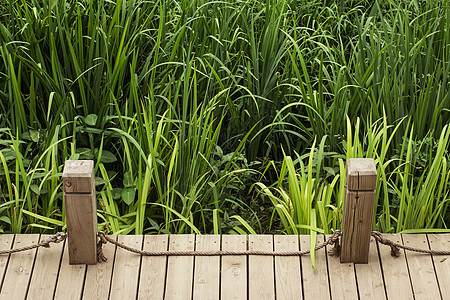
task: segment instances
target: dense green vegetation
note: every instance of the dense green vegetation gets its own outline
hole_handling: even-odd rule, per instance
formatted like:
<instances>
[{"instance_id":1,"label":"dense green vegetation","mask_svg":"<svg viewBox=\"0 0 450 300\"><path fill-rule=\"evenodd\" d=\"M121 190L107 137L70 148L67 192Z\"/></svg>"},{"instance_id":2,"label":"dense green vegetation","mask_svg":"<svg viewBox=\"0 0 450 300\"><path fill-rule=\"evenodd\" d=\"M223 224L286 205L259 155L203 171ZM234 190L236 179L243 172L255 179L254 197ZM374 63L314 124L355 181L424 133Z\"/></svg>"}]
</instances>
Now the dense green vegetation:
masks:
<instances>
[{"instance_id":1,"label":"dense green vegetation","mask_svg":"<svg viewBox=\"0 0 450 300\"><path fill-rule=\"evenodd\" d=\"M398 232L411 229L436 228L446 229L450 223L450 169L448 165L450 129L450 3L445 0L426 1L258 0L176 0L120 1L66 0L9 0L0 2L0 229L4 232L53 232L64 227L65 221L61 179L64 162L69 159L94 159L97 179L99 226L108 233L215 233L284 232L288 233L329 232L340 227L345 185L345 158L373 157L378 169L377 198L373 229L386 232Z\"/></svg>"}]
</instances>

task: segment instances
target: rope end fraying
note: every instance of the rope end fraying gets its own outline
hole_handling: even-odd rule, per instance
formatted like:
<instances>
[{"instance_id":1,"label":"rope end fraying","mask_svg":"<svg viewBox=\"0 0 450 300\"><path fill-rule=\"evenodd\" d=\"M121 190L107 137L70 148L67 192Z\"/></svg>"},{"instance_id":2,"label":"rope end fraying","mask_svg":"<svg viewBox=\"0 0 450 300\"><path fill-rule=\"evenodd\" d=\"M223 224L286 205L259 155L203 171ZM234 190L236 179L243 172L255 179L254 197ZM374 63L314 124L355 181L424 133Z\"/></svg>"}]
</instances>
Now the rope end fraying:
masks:
<instances>
[{"instance_id":1,"label":"rope end fraying","mask_svg":"<svg viewBox=\"0 0 450 300\"><path fill-rule=\"evenodd\" d=\"M397 246L393 245L390 245L390 252L391 256L395 257L399 257L400 255L400 250Z\"/></svg>"}]
</instances>

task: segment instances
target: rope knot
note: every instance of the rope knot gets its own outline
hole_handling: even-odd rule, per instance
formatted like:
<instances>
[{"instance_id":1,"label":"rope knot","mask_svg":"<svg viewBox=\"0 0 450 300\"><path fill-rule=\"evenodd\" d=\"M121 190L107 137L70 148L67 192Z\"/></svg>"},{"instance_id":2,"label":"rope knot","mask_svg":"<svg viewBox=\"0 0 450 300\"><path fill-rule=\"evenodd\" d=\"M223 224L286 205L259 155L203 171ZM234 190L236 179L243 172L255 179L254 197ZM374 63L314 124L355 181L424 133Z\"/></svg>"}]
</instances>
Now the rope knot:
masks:
<instances>
[{"instance_id":1,"label":"rope knot","mask_svg":"<svg viewBox=\"0 0 450 300\"><path fill-rule=\"evenodd\" d=\"M107 261L107 259L104 254L102 250L102 246L107 243L107 241L105 237L105 233L103 231L99 231L96 235L100 238L99 239L97 243L97 262L101 263Z\"/></svg>"},{"instance_id":2,"label":"rope knot","mask_svg":"<svg viewBox=\"0 0 450 300\"><path fill-rule=\"evenodd\" d=\"M56 234L41 242L40 245L47 248L50 248L50 244L53 243L59 243L65 240L67 235L65 234L67 233L60 232L56 233Z\"/></svg>"},{"instance_id":3,"label":"rope knot","mask_svg":"<svg viewBox=\"0 0 450 300\"><path fill-rule=\"evenodd\" d=\"M59 232L57 233L53 236L51 238L52 242L55 243L59 243L65 240L67 236L67 234L62 232Z\"/></svg>"},{"instance_id":4,"label":"rope knot","mask_svg":"<svg viewBox=\"0 0 450 300\"><path fill-rule=\"evenodd\" d=\"M390 240L383 237L380 232L373 231L371 235L380 243L384 245L390 246L390 250L391 256L395 257L399 257L400 255L400 250L398 246L393 242Z\"/></svg>"},{"instance_id":5,"label":"rope knot","mask_svg":"<svg viewBox=\"0 0 450 300\"><path fill-rule=\"evenodd\" d=\"M335 257L339 257L341 252L341 249L340 242L339 238L342 233L340 230L336 230L333 235L329 238L328 243L333 245L333 247L328 251L329 255Z\"/></svg>"}]
</instances>

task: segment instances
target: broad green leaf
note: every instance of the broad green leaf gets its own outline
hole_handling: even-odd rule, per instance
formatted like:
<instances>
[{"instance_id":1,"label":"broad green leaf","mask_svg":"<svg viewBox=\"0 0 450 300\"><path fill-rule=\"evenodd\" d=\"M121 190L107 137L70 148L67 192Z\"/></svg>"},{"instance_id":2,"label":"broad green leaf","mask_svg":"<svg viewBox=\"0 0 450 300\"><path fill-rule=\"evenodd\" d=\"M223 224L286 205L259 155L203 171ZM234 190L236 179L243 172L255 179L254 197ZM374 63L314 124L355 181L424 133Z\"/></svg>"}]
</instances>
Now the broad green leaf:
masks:
<instances>
[{"instance_id":1,"label":"broad green leaf","mask_svg":"<svg viewBox=\"0 0 450 300\"><path fill-rule=\"evenodd\" d=\"M38 186L34 184L30 185L30 188L35 194L40 195L40 191Z\"/></svg>"},{"instance_id":2,"label":"broad green leaf","mask_svg":"<svg viewBox=\"0 0 450 300\"><path fill-rule=\"evenodd\" d=\"M117 200L121 199L122 195L122 193L123 189L121 188L113 188L111 191L112 198L115 200Z\"/></svg>"},{"instance_id":3,"label":"broad green leaf","mask_svg":"<svg viewBox=\"0 0 450 300\"><path fill-rule=\"evenodd\" d=\"M121 197L122 195L122 200L128 205L132 204L135 199L136 191L136 189L132 188L125 188L122 190Z\"/></svg>"},{"instance_id":4,"label":"broad green leaf","mask_svg":"<svg viewBox=\"0 0 450 300\"><path fill-rule=\"evenodd\" d=\"M11 221L9 217L7 216L0 216L0 221L10 224L11 224Z\"/></svg>"},{"instance_id":5,"label":"broad green leaf","mask_svg":"<svg viewBox=\"0 0 450 300\"><path fill-rule=\"evenodd\" d=\"M85 119L86 124L90 126L95 126L98 118L99 117L95 114L90 114L86 116Z\"/></svg>"},{"instance_id":6,"label":"broad green leaf","mask_svg":"<svg viewBox=\"0 0 450 300\"><path fill-rule=\"evenodd\" d=\"M79 159L82 160L90 160L94 159L94 155L91 149L87 148L77 148L76 151L77 154L79 154Z\"/></svg>"},{"instance_id":7,"label":"broad green leaf","mask_svg":"<svg viewBox=\"0 0 450 300\"><path fill-rule=\"evenodd\" d=\"M31 138L33 142L38 142L39 140L39 131L35 130L30 130L30 138Z\"/></svg>"},{"instance_id":8,"label":"broad green leaf","mask_svg":"<svg viewBox=\"0 0 450 300\"><path fill-rule=\"evenodd\" d=\"M123 183L124 187L132 187L133 185L133 179L131 173L132 172L125 172L124 174Z\"/></svg>"},{"instance_id":9,"label":"broad green leaf","mask_svg":"<svg viewBox=\"0 0 450 300\"><path fill-rule=\"evenodd\" d=\"M58 1L59 0L49 0L49 4L50 10L51 10L57 5Z\"/></svg>"},{"instance_id":10,"label":"broad green leaf","mask_svg":"<svg viewBox=\"0 0 450 300\"><path fill-rule=\"evenodd\" d=\"M117 159L115 155L109 151L105 150L103 150L101 156L101 162L104 163L112 163L117 161Z\"/></svg>"}]
</instances>

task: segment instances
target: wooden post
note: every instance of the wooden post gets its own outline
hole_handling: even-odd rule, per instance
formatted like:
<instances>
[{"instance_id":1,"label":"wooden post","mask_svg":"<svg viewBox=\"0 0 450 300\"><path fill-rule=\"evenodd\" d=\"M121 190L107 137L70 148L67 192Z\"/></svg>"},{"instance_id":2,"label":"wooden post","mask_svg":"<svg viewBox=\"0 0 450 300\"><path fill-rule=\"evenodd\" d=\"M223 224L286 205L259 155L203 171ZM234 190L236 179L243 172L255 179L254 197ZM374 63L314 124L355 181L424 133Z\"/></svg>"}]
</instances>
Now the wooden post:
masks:
<instances>
[{"instance_id":1,"label":"wooden post","mask_svg":"<svg viewBox=\"0 0 450 300\"><path fill-rule=\"evenodd\" d=\"M66 221L68 237L69 264L96 264L97 260L96 249L98 227L97 227L96 204L94 173L94 162L91 160L67 160L63 172L63 179Z\"/></svg>"},{"instance_id":2,"label":"wooden post","mask_svg":"<svg viewBox=\"0 0 450 300\"><path fill-rule=\"evenodd\" d=\"M371 233L373 217L376 183L377 174L374 160L366 158L347 159L347 166L346 195L344 205L342 228L342 238L341 263L351 262L358 263L368 263L368 257Z\"/></svg>"}]
</instances>

